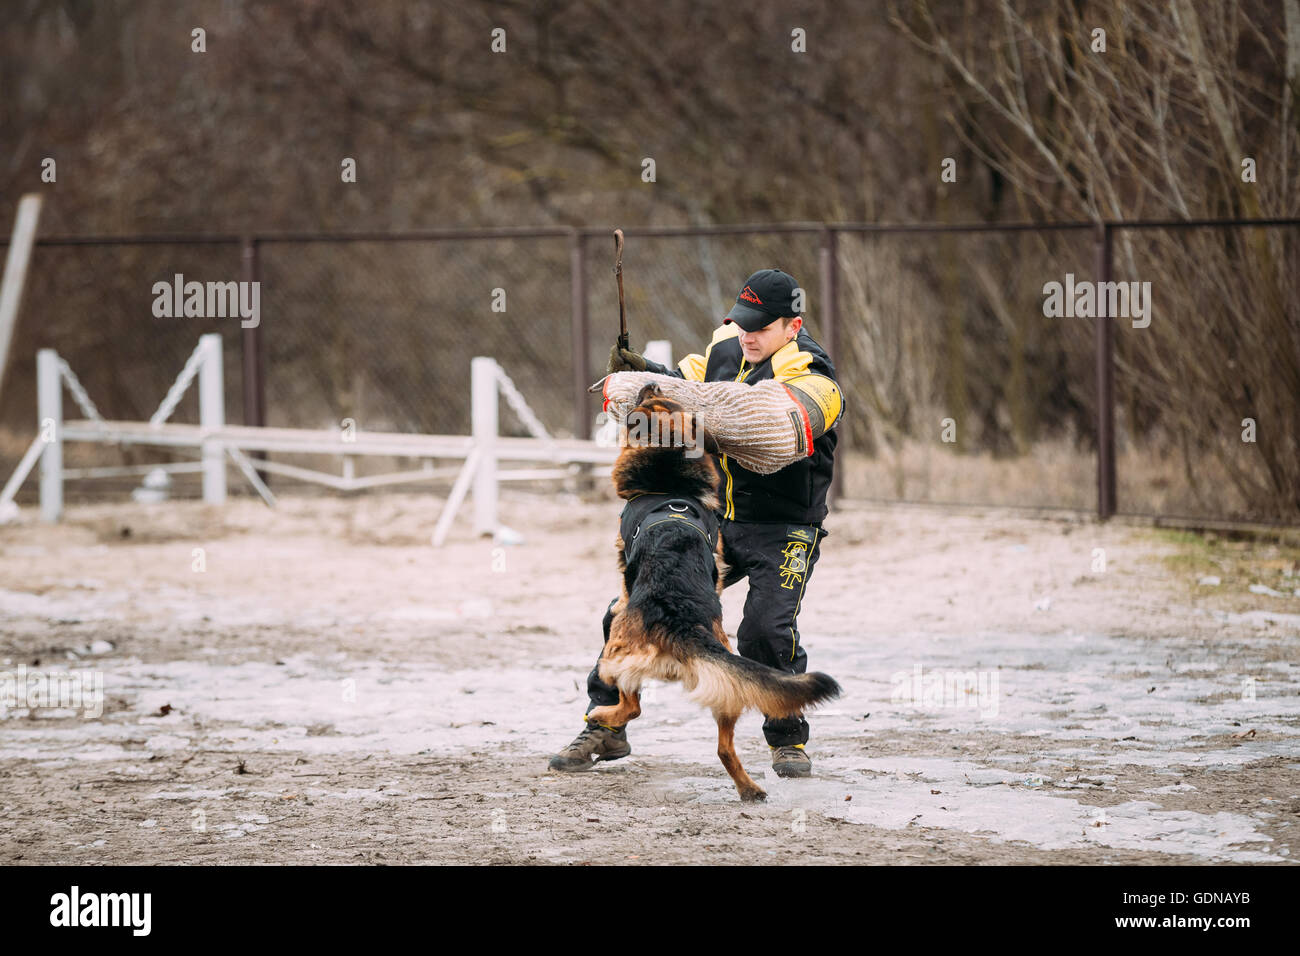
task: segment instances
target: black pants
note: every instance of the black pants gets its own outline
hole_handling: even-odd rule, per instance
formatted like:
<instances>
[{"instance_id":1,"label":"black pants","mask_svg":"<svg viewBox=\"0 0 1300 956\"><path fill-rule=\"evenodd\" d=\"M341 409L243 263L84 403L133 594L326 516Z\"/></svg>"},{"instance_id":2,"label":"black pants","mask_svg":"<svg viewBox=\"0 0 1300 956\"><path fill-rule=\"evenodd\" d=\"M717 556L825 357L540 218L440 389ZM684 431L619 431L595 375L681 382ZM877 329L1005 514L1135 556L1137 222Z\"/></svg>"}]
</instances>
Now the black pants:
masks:
<instances>
[{"instance_id":1,"label":"black pants","mask_svg":"<svg viewBox=\"0 0 1300 956\"><path fill-rule=\"evenodd\" d=\"M749 590L737 636L737 650L740 655L789 673L804 673L807 668L807 656L800 645L796 621L805 587L819 555L821 539L827 534L819 525L799 525L743 523L720 519L725 559L729 568L723 587L728 587L748 576ZM802 718L768 719L763 723L763 734L771 747L806 743L810 734L807 721ZM597 665L589 675L587 685L590 701L588 712L596 706L616 705L619 697L617 688L600 680ZM607 643L617 597L609 605L602 623Z\"/></svg>"}]
</instances>

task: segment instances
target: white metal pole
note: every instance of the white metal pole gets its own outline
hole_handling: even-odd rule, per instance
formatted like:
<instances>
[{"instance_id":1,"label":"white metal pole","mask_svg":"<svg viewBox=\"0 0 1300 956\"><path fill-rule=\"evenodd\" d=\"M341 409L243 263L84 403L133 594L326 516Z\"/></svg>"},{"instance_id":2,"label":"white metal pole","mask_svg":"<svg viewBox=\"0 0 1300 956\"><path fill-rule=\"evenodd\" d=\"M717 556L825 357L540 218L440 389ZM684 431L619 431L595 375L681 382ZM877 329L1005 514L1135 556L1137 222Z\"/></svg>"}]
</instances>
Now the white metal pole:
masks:
<instances>
[{"instance_id":1,"label":"white metal pole","mask_svg":"<svg viewBox=\"0 0 1300 956\"><path fill-rule=\"evenodd\" d=\"M647 359L673 369L671 340L649 340L646 345L642 355Z\"/></svg>"},{"instance_id":2,"label":"white metal pole","mask_svg":"<svg viewBox=\"0 0 1300 956\"><path fill-rule=\"evenodd\" d=\"M440 514L431 539L433 546L440 547L444 544L448 532L462 501L469 488L470 479L475 475L480 453L477 449L472 449L454 482L452 488Z\"/></svg>"},{"instance_id":3,"label":"white metal pole","mask_svg":"<svg viewBox=\"0 0 1300 956\"><path fill-rule=\"evenodd\" d=\"M204 352L199 371L200 426L205 429L220 429L225 427L222 346L222 339L218 333L204 334L200 339ZM220 441L205 438L202 446L203 470L203 500L210 504L223 504L226 500L226 468L224 450Z\"/></svg>"},{"instance_id":4,"label":"white metal pole","mask_svg":"<svg viewBox=\"0 0 1300 956\"><path fill-rule=\"evenodd\" d=\"M59 522L63 511L63 481L62 448L63 439L62 384L57 351L51 349L40 349L37 355L38 417L39 436L47 443L40 462L40 506L42 521Z\"/></svg>"},{"instance_id":5,"label":"white metal pole","mask_svg":"<svg viewBox=\"0 0 1300 956\"><path fill-rule=\"evenodd\" d=\"M7 255L3 277L0 281L0 386L3 382L9 348L17 318L32 248L35 238L42 201L40 194L27 194L21 198Z\"/></svg>"},{"instance_id":6,"label":"white metal pole","mask_svg":"<svg viewBox=\"0 0 1300 956\"><path fill-rule=\"evenodd\" d=\"M498 405L497 364L492 357L474 357L471 362L471 395L472 435L474 447L480 453L473 481L474 513L474 535L495 535L498 523L497 506L497 460L495 447L498 434Z\"/></svg>"}]
</instances>

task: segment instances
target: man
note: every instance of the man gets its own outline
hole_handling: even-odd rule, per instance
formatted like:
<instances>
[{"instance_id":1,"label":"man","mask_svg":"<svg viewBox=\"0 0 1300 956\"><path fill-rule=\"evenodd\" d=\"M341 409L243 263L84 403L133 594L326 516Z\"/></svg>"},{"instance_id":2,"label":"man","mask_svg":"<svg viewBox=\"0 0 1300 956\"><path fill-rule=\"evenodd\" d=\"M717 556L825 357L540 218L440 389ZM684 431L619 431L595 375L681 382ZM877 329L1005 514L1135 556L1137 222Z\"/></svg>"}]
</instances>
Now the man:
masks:
<instances>
[{"instance_id":1,"label":"man","mask_svg":"<svg viewBox=\"0 0 1300 956\"><path fill-rule=\"evenodd\" d=\"M804 328L795 299L803 295L793 277L779 270L765 269L751 275L703 355L690 354L672 371L628 349L613 348L608 371L650 371L696 381L735 381L752 383L772 379L817 391L823 419L810 456L765 476L749 471L724 454L720 456L719 520L728 570L724 588L748 576L749 590L737 636L738 654L790 673L805 673L808 662L795 624L804 591L820 552L826 496L831 481L837 434L831 430L843 410L831 359ZM610 727L590 722L580 735L550 760L549 769L567 771L590 769L597 761L618 759L631 753L625 726ZM803 718L766 719L763 725L775 772L782 777L808 777L812 763L805 750L810 728ZM618 689L601 681L595 668L587 680L591 708L618 703ZM603 621L604 637L608 642L616 599L610 603Z\"/></svg>"}]
</instances>

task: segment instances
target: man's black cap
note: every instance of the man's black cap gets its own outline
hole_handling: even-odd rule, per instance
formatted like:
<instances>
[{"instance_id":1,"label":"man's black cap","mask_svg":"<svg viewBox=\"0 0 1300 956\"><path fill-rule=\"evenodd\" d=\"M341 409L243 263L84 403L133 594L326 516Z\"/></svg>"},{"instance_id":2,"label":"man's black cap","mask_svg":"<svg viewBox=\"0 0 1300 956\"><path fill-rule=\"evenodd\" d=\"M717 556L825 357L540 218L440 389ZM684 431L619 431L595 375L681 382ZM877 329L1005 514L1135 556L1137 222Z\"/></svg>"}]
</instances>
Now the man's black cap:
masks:
<instances>
[{"instance_id":1,"label":"man's black cap","mask_svg":"<svg viewBox=\"0 0 1300 956\"><path fill-rule=\"evenodd\" d=\"M746 332L754 332L765 327L778 318L796 315L793 298L798 285L792 276L778 269L764 269L755 273L748 278L733 307L724 318L724 322L734 322Z\"/></svg>"}]
</instances>

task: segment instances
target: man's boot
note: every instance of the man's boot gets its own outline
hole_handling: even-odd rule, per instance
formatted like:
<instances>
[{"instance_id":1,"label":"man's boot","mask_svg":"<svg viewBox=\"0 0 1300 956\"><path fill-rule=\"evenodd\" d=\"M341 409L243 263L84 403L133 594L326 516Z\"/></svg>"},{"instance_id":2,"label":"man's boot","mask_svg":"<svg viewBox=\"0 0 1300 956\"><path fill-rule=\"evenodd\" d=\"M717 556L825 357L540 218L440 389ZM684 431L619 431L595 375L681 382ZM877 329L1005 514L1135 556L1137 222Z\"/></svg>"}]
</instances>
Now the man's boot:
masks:
<instances>
[{"instance_id":1,"label":"man's boot","mask_svg":"<svg viewBox=\"0 0 1300 956\"><path fill-rule=\"evenodd\" d=\"M615 728L589 721L584 730L567 746L551 758L548 766L550 770L572 772L592 769L597 762L619 759L631 753L625 726Z\"/></svg>"},{"instance_id":2,"label":"man's boot","mask_svg":"<svg viewBox=\"0 0 1300 956\"><path fill-rule=\"evenodd\" d=\"M785 778L811 776L811 760L806 754L802 744L788 746L772 747L772 766L778 776Z\"/></svg>"}]
</instances>

